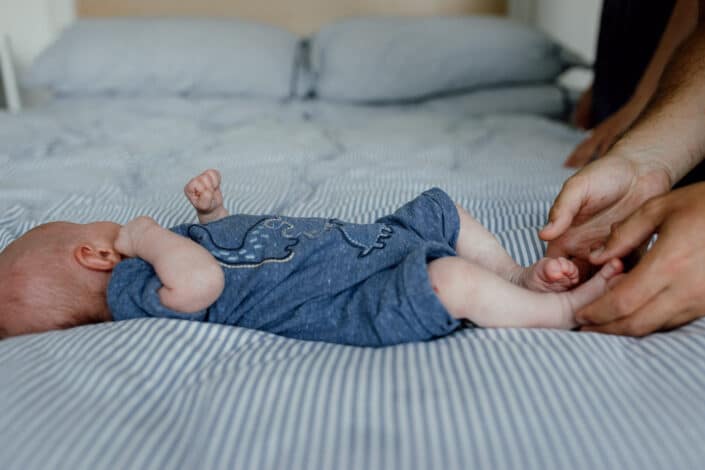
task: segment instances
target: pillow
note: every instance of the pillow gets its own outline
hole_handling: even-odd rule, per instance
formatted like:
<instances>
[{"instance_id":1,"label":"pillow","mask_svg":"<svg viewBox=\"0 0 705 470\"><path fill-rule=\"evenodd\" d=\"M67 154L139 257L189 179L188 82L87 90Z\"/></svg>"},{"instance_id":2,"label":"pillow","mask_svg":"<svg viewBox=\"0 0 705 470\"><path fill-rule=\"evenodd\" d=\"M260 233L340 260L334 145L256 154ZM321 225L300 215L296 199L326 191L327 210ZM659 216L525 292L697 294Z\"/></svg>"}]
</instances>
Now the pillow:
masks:
<instances>
[{"instance_id":1,"label":"pillow","mask_svg":"<svg viewBox=\"0 0 705 470\"><path fill-rule=\"evenodd\" d=\"M334 23L322 29L313 39L312 54L312 68L316 77L315 93L322 98L363 102L393 101L418 99L432 95L499 85L544 82L553 80L564 68L560 47L538 31L515 21L495 17L471 16L465 17L405 18L397 17L356 18Z\"/></svg>"},{"instance_id":2,"label":"pillow","mask_svg":"<svg viewBox=\"0 0 705 470\"><path fill-rule=\"evenodd\" d=\"M486 88L467 93L441 97L425 101L421 106L436 112L442 112L447 115L455 115L462 116L496 114L529 114L555 118L561 118L567 115L571 105L567 91L553 84L540 84L538 85L526 85Z\"/></svg>"},{"instance_id":3,"label":"pillow","mask_svg":"<svg viewBox=\"0 0 705 470\"><path fill-rule=\"evenodd\" d=\"M80 20L63 33L57 41L41 54L30 69L28 79L30 86L46 86L57 94L101 94L156 95L182 94L197 95L260 95L280 98L290 96L298 38L290 33L274 27L230 19L188 19L144 18L140 19L110 19Z\"/></svg>"}]
</instances>

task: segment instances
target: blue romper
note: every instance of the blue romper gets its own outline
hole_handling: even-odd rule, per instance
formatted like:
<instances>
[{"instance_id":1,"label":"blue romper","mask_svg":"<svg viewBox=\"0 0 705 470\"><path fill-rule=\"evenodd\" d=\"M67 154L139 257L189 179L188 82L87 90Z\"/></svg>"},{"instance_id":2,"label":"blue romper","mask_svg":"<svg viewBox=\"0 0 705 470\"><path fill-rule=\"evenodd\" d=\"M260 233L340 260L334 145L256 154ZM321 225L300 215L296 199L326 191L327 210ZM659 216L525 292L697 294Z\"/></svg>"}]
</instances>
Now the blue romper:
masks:
<instances>
[{"instance_id":1,"label":"blue romper","mask_svg":"<svg viewBox=\"0 0 705 470\"><path fill-rule=\"evenodd\" d=\"M234 215L206 224L185 224L170 229L205 247L219 262L225 274L225 287L219 298L205 310L189 314L172 311L161 304L157 293L162 284L150 264L139 258L125 259L115 267L108 287L107 301L114 320L148 317L176 318L225 324L261 330L288 337L361 346L383 346L431 339L449 334L460 326L460 322L450 316L433 291L427 273L427 262L442 257L455 255L455 245L459 230L459 217L453 202L441 189L434 188L425 192L390 215L381 218L372 224L351 224L334 219L273 216Z\"/></svg>"}]
</instances>

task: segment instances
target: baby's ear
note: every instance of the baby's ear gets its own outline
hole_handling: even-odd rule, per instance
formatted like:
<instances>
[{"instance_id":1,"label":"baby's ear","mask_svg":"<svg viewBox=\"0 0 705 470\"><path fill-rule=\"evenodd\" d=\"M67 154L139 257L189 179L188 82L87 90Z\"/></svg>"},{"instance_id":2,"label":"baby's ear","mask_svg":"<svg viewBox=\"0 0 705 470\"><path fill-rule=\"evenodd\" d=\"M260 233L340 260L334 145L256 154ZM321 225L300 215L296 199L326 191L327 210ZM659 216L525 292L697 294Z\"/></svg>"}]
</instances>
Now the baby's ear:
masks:
<instances>
[{"instance_id":1,"label":"baby's ear","mask_svg":"<svg viewBox=\"0 0 705 470\"><path fill-rule=\"evenodd\" d=\"M119 253L113 247L102 247L90 244L84 244L77 247L74 252L75 259L83 266L89 269L99 271L111 271L118 262L122 259Z\"/></svg>"}]
</instances>

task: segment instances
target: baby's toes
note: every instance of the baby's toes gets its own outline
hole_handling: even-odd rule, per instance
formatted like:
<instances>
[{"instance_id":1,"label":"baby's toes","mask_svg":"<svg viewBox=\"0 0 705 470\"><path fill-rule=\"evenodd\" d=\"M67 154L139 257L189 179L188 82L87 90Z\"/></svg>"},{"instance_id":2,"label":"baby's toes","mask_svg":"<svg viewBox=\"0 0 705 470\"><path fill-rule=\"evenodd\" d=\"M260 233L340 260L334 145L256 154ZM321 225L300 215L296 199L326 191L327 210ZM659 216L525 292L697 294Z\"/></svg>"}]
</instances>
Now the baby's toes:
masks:
<instances>
[{"instance_id":1,"label":"baby's toes","mask_svg":"<svg viewBox=\"0 0 705 470\"><path fill-rule=\"evenodd\" d=\"M579 282L579 270L577 266L571 261L561 256L558 260L563 274L566 279L568 279L571 284L575 284Z\"/></svg>"},{"instance_id":2,"label":"baby's toes","mask_svg":"<svg viewBox=\"0 0 705 470\"><path fill-rule=\"evenodd\" d=\"M564 273L564 268L562 264L559 259L547 259L544 264L543 269L543 273L547 281L552 282L556 282L561 280L566 277Z\"/></svg>"},{"instance_id":3,"label":"baby's toes","mask_svg":"<svg viewBox=\"0 0 705 470\"><path fill-rule=\"evenodd\" d=\"M539 272L539 277L543 279L543 288L538 290L552 292L562 292L567 290L577 282L577 269L571 262L566 259L544 259Z\"/></svg>"}]
</instances>

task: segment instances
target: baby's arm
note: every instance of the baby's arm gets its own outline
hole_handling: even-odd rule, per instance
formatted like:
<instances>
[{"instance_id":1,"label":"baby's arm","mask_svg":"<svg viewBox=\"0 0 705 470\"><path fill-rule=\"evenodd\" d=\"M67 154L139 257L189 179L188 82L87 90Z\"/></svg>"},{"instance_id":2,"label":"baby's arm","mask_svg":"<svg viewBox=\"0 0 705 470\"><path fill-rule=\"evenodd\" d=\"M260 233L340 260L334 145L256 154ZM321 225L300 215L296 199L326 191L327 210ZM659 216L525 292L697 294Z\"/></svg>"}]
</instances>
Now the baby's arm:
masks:
<instances>
[{"instance_id":1,"label":"baby's arm","mask_svg":"<svg viewBox=\"0 0 705 470\"><path fill-rule=\"evenodd\" d=\"M139 217L122 226L114 247L121 253L129 257L140 257L152 265L163 285L158 293L162 304L172 310L185 313L193 313L208 307L216 301L224 287L224 274L219 264L206 249L189 239L178 235L160 226L150 217Z\"/></svg>"},{"instance_id":2,"label":"baby's arm","mask_svg":"<svg viewBox=\"0 0 705 470\"><path fill-rule=\"evenodd\" d=\"M189 181L184 188L184 193L197 212L199 222L203 224L218 220L229 215L223 204L223 197L220 189L221 175L217 170L209 169Z\"/></svg>"}]
</instances>

